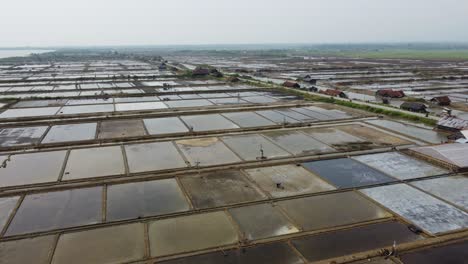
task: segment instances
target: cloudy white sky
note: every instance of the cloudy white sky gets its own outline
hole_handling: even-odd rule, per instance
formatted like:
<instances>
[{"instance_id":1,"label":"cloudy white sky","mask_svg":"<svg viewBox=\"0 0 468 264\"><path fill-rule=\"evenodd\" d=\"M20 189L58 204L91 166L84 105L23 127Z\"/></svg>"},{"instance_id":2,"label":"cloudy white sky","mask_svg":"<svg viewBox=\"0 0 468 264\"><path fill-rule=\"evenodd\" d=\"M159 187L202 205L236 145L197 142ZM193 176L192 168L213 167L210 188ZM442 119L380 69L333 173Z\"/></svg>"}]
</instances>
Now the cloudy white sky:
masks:
<instances>
[{"instance_id":1,"label":"cloudy white sky","mask_svg":"<svg viewBox=\"0 0 468 264\"><path fill-rule=\"evenodd\" d=\"M468 0L462 0L13 0L1 0L0 31L0 47L17 46L98 45L154 45L177 44L230 44L253 43L334 43L375 42L418 42L445 41L468 42Z\"/></svg>"}]
</instances>

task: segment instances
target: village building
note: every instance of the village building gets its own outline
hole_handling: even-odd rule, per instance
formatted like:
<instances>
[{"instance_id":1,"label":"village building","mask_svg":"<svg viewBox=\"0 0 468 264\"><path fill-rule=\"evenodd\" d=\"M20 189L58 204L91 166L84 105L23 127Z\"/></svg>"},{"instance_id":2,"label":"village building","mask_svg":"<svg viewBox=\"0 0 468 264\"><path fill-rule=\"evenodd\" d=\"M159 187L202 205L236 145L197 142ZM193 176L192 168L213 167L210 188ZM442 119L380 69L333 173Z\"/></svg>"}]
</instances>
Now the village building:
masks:
<instances>
[{"instance_id":1,"label":"village building","mask_svg":"<svg viewBox=\"0 0 468 264\"><path fill-rule=\"evenodd\" d=\"M376 96L386 97L395 98L401 98L405 96L404 92L400 90L384 89L380 90L379 89L376 93Z\"/></svg>"},{"instance_id":2,"label":"village building","mask_svg":"<svg viewBox=\"0 0 468 264\"><path fill-rule=\"evenodd\" d=\"M400 107L401 109L413 112L427 113L426 107L427 108L425 104L417 102L404 102L404 103L400 105Z\"/></svg>"},{"instance_id":3,"label":"village building","mask_svg":"<svg viewBox=\"0 0 468 264\"><path fill-rule=\"evenodd\" d=\"M320 91L320 93L327 95L333 96L334 97L347 98L347 96L343 91L332 89L328 89L324 91Z\"/></svg>"},{"instance_id":4,"label":"village building","mask_svg":"<svg viewBox=\"0 0 468 264\"><path fill-rule=\"evenodd\" d=\"M300 86L297 82L289 81L285 81L283 84L284 87L293 88L300 88Z\"/></svg>"},{"instance_id":5,"label":"village building","mask_svg":"<svg viewBox=\"0 0 468 264\"><path fill-rule=\"evenodd\" d=\"M438 96L440 97L435 97L430 100L431 103L441 106L446 106L450 105L451 101L449 97L447 96Z\"/></svg>"}]
</instances>

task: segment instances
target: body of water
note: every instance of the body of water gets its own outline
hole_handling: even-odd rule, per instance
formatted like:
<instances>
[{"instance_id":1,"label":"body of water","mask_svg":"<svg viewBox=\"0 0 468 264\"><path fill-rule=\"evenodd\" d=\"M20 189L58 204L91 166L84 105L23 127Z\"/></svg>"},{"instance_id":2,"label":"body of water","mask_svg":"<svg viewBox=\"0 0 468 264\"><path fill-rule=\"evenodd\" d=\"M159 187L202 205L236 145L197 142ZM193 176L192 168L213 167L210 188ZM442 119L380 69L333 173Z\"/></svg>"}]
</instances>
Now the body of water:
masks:
<instances>
[{"instance_id":1,"label":"body of water","mask_svg":"<svg viewBox=\"0 0 468 264\"><path fill-rule=\"evenodd\" d=\"M54 50L30 50L22 49L18 50L8 49L9 50L3 49L5 50L0 49L0 60L1 58L16 57L20 57L27 56L33 53L40 53L51 52Z\"/></svg>"}]
</instances>

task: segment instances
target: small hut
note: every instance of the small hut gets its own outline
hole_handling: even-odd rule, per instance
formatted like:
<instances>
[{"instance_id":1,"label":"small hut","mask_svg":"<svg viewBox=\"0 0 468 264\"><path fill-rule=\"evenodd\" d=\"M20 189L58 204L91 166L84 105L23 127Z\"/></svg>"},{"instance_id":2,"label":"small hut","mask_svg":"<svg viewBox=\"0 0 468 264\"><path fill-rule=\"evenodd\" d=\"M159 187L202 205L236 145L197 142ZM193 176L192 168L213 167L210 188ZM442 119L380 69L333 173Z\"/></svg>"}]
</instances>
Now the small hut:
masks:
<instances>
[{"instance_id":1,"label":"small hut","mask_svg":"<svg viewBox=\"0 0 468 264\"><path fill-rule=\"evenodd\" d=\"M435 97L430 100L431 103L441 106L446 106L450 105L451 101L449 97L447 96L438 96L440 97Z\"/></svg>"},{"instance_id":2,"label":"small hut","mask_svg":"<svg viewBox=\"0 0 468 264\"><path fill-rule=\"evenodd\" d=\"M320 93L331 96L336 97L344 98L348 98L346 94L342 91L334 89L328 89L324 91L320 91Z\"/></svg>"},{"instance_id":3,"label":"small hut","mask_svg":"<svg viewBox=\"0 0 468 264\"><path fill-rule=\"evenodd\" d=\"M300 88L300 86L297 82L289 81L285 81L283 84L284 87L293 88Z\"/></svg>"},{"instance_id":4,"label":"small hut","mask_svg":"<svg viewBox=\"0 0 468 264\"><path fill-rule=\"evenodd\" d=\"M404 103L400 105L400 107L401 109L413 112L426 113L427 113L426 107L427 106L422 103L416 102L404 102Z\"/></svg>"}]
</instances>

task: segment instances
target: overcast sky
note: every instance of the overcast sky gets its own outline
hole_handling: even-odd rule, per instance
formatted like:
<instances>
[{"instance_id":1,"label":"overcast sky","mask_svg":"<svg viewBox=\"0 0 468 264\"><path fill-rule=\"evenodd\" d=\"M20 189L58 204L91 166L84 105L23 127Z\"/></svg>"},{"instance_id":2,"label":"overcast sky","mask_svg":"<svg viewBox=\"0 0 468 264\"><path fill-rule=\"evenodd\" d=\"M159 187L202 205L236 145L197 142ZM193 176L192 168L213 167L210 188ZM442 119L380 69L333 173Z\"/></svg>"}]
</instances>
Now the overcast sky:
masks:
<instances>
[{"instance_id":1,"label":"overcast sky","mask_svg":"<svg viewBox=\"0 0 468 264\"><path fill-rule=\"evenodd\" d=\"M0 16L0 46L115 45L213 44L270 43L342 43L365 42L435 42L445 41L468 42L468 0L2 0Z\"/></svg>"}]
</instances>

